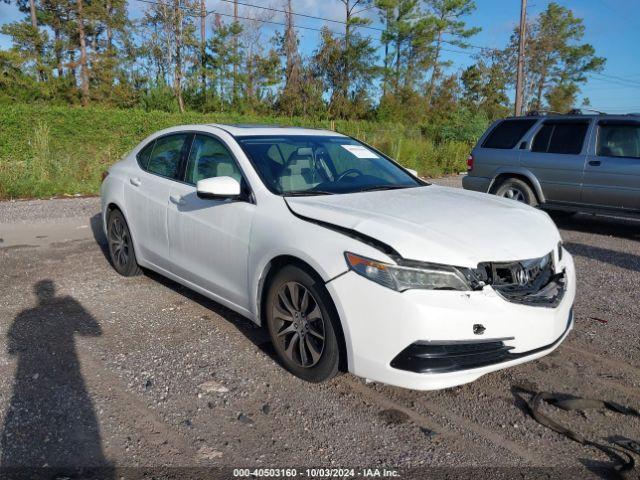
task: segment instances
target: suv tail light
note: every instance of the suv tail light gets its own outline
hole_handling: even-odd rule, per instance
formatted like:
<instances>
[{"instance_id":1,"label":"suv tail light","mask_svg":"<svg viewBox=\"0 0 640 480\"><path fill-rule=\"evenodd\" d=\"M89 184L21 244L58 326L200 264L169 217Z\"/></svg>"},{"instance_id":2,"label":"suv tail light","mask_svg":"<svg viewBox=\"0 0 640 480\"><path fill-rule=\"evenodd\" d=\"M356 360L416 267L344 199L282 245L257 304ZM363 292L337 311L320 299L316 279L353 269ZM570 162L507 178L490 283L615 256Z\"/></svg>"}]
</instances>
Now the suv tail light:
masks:
<instances>
[{"instance_id":1,"label":"suv tail light","mask_svg":"<svg viewBox=\"0 0 640 480\"><path fill-rule=\"evenodd\" d=\"M473 169L474 163L474 158L472 154L470 154L467 159L467 171L471 171Z\"/></svg>"}]
</instances>

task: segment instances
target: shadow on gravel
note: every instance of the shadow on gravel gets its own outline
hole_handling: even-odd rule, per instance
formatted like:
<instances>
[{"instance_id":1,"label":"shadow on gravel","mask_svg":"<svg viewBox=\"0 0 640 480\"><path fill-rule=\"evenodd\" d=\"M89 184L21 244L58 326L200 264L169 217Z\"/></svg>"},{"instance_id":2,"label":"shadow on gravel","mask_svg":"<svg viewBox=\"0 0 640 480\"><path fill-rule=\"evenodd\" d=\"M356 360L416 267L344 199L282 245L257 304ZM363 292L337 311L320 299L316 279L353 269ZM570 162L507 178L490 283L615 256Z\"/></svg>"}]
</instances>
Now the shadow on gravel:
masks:
<instances>
[{"instance_id":1,"label":"shadow on gravel","mask_svg":"<svg viewBox=\"0 0 640 480\"><path fill-rule=\"evenodd\" d=\"M110 261L110 257L108 247L107 239L103 230L102 223L101 214L97 214L92 216L90 220L90 227L95 240L107 260Z\"/></svg>"},{"instance_id":2,"label":"shadow on gravel","mask_svg":"<svg viewBox=\"0 0 640 480\"><path fill-rule=\"evenodd\" d=\"M599 247L570 242L568 242L563 245L571 254L592 259L632 271L636 271L640 272L640 256L631 253L616 251Z\"/></svg>"},{"instance_id":3,"label":"shadow on gravel","mask_svg":"<svg viewBox=\"0 0 640 480\"><path fill-rule=\"evenodd\" d=\"M598 234L630 239L635 240L640 240L640 221L636 220L613 217L598 216L586 214L578 214L571 216L560 215L553 212L548 212L551 216L558 228L586 233Z\"/></svg>"},{"instance_id":4,"label":"shadow on gravel","mask_svg":"<svg viewBox=\"0 0 640 480\"><path fill-rule=\"evenodd\" d=\"M98 322L71 296L56 296L54 283L50 280L41 280L33 286L37 300L36 307L19 312L7 332L8 354L17 358L12 397L4 421L1 439L0 474L8 474L10 478L61 478L84 478L99 470L98 478L110 478L111 469L103 453L99 427L92 402L86 389L75 344L75 335L98 336L102 333Z\"/></svg>"},{"instance_id":5,"label":"shadow on gravel","mask_svg":"<svg viewBox=\"0 0 640 480\"><path fill-rule=\"evenodd\" d=\"M248 339L252 342L279 365L278 357L271 343L270 337L265 329L259 326L237 313L198 293L151 270L143 269L144 275L181 295L191 301L196 302L205 308L222 317L235 327Z\"/></svg>"}]
</instances>

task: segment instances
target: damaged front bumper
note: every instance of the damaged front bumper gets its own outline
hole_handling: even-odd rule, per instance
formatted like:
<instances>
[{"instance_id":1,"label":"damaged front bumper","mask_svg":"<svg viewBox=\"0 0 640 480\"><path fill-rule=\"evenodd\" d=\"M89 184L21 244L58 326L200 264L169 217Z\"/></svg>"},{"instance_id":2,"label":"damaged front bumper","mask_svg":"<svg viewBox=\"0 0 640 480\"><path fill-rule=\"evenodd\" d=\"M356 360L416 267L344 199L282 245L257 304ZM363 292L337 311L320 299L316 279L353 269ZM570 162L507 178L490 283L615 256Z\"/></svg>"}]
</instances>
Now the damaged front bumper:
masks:
<instances>
[{"instance_id":1,"label":"damaged front bumper","mask_svg":"<svg viewBox=\"0 0 640 480\"><path fill-rule=\"evenodd\" d=\"M562 259L557 259L551 276L543 281L542 288L527 293L525 289L516 289L519 297L506 298L510 294L498 286L487 285L478 291L409 290L401 293L378 285L351 271L327 283L327 287L333 299L342 323L346 342L349 370L356 375L376 381L407 388L422 390L441 389L470 382L487 373L529 361L547 354L559 345L572 328L572 308L576 291L575 271L572 257L565 251Z\"/></svg>"}]
</instances>

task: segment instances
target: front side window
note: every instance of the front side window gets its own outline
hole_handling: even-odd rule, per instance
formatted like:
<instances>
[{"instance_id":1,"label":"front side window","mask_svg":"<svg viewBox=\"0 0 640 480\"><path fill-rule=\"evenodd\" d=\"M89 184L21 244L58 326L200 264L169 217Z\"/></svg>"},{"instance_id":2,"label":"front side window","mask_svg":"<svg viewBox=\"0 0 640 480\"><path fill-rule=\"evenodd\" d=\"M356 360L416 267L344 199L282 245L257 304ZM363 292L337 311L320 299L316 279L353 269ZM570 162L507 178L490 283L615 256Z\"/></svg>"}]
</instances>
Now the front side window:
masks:
<instances>
[{"instance_id":1,"label":"front side window","mask_svg":"<svg viewBox=\"0 0 640 480\"><path fill-rule=\"evenodd\" d=\"M179 179L180 167L180 163L183 151L188 143L187 140L191 134L185 133L181 134L169 135L156 139L147 167L148 172L172 179Z\"/></svg>"},{"instance_id":2,"label":"front side window","mask_svg":"<svg viewBox=\"0 0 640 480\"><path fill-rule=\"evenodd\" d=\"M507 120L503 121L493 129L482 145L483 148L508 149L513 149L528 130L538 121L534 119L528 119L526 120Z\"/></svg>"},{"instance_id":3,"label":"front side window","mask_svg":"<svg viewBox=\"0 0 640 480\"><path fill-rule=\"evenodd\" d=\"M411 176L402 168L380 154L351 138L316 135L291 135L289 136L267 136L241 137L237 139L265 184L272 192L283 195L303 195L349 193L371 190L415 187L423 184Z\"/></svg>"},{"instance_id":4,"label":"front side window","mask_svg":"<svg viewBox=\"0 0 640 480\"><path fill-rule=\"evenodd\" d=\"M233 178L240 182L242 177L240 170L227 148L218 140L212 137L205 135L196 135L192 144L187 164L185 182L195 185L200 180L215 177L228 176Z\"/></svg>"},{"instance_id":5,"label":"front side window","mask_svg":"<svg viewBox=\"0 0 640 480\"><path fill-rule=\"evenodd\" d=\"M542 153L571 154L579 154L582 150L582 148L589 124L586 122L545 122L533 141L531 151Z\"/></svg>"},{"instance_id":6,"label":"front side window","mask_svg":"<svg viewBox=\"0 0 640 480\"><path fill-rule=\"evenodd\" d=\"M598 144L597 153L598 156L618 157L640 158L640 124L605 124L599 126Z\"/></svg>"}]
</instances>

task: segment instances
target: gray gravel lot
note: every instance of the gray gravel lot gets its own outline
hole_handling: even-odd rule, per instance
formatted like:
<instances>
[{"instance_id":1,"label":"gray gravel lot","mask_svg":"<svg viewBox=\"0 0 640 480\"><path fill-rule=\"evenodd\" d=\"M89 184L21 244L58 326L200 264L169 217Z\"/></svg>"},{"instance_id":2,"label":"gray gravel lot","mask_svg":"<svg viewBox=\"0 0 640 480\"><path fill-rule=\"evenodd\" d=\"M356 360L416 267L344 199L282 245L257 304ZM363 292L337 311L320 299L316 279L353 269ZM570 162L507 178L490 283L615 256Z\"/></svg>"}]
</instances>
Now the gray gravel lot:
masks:
<instances>
[{"instance_id":1,"label":"gray gravel lot","mask_svg":"<svg viewBox=\"0 0 640 480\"><path fill-rule=\"evenodd\" d=\"M573 252L578 271L579 292L575 308L576 327L564 344L552 354L537 361L486 376L468 385L437 392L416 392L367 382L347 374L321 385L306 384L287 373L276 363L266 333L233 312L152 273L126 280L115 273L107 262L98 220L98 198L0 202L0 414L1 424L0 467L24 466L187 467L301 466L418 467L501 467L491 474L515 475L513 468L554 467L540 472L562 478L596 477L595 468L611 465L611 459L598 450L582 446L537 424L527 413L527 395L517 389L542 390L610 400L640 409L640 222L582 215L557 221L568 250ZM568 412L548 408L553 417L600 442L615 434L640 440L640 418L598 410ZM433 182L459 188L461 177L451 177ZM467 476L488 475L486 470L455 470Z\"/></svg>"}]
</instances>

